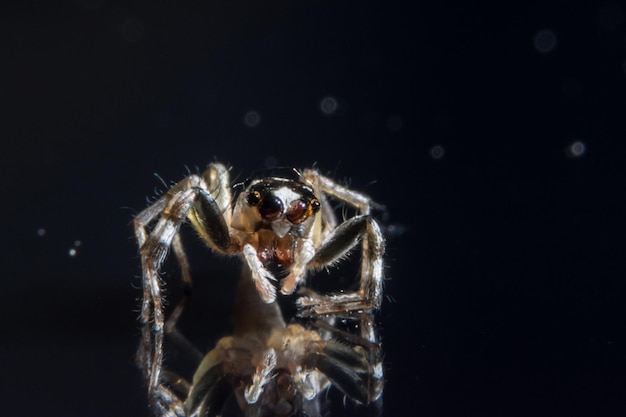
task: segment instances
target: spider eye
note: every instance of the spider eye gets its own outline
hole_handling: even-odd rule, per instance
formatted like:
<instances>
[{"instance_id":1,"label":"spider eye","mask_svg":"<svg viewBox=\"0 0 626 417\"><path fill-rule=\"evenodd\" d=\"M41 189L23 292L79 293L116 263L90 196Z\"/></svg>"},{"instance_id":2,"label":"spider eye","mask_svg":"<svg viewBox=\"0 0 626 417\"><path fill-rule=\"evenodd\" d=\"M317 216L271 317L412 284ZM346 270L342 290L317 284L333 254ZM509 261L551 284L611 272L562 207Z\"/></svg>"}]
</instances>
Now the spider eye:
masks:
<instances>
[{"instance_id":1,"label":"spider eye","mask_svg":"<svg viewBox=\"0 0 626 417\"><path fill-rule=\"evenodd\" d=\"M309 207L313 214L320 210L321 205L318 199L314 198L310 201L309 206Z\"/></svg>"},{"instance_id":2,"label":"spider eye","mask_svg":"<svg viewBox=\"0 0 626 417\"><path fill-rule=\"evenodd\" d=\"M306 216L307 212L307 204L303 200L299 199L292 202L287 210L286 214L286 218L292 223L296 224L302 222Z\"/></svg>"},{"instance_id":3,"label":"spider eye","mask_svg":"<svg viewBox=\"0 0 626 417\"><path fill-rule=\"evenodd\" d=\"M271 194L265 196L262 200L258 207L258 210L263 219L269 221L275 220L277 218L282 214L283 208L283 204L279 198Z\"/></svg>"},{"instance_id":4,"label":"spider eye","mask_svg":"<svg viewBox=\"0 0 626 417\"><path fill-rule=\"evenodd\" d=\"M318 211L320 207L320 203L316 198L312 198L308 203L304 200L300 199L293 201L287 211L286 216L288 220L292 223L297 224L303 222L305 219Z\"/></svg>"},{"instance_id":5,"label":"spider eye","mask_svg":"<svg viewBox=\"0 0 626 417\"><path fill-rule=\"evenodd\" d=\"M249 193L247 197L247 201L249 205L254 206L258 205L261 201L261 194L257 191L253 191Z\"/></svg>"}]
</instances>

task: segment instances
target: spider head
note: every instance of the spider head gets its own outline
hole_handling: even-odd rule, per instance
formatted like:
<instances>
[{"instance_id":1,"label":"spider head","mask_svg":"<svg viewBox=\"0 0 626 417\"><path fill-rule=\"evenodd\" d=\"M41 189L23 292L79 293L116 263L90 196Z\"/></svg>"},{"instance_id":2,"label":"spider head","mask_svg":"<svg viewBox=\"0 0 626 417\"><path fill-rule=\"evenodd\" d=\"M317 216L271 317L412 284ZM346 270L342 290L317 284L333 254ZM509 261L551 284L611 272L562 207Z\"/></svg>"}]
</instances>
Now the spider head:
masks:
<instances>
[{"instance_id":1,"label":"spider head","mask_svg":"<svg viewBox=\"0 0 626 417\"><path fill-rule=\"evenodd\" d=\"M231 226L235 228L249 233L253 233L262 228L271 228L278 237L282 237L291 232L294 227L304 226L311 222L320 208L320 203L311 186L303 182L291 179L275 177L247 181L243 184L235 203Z\"/></svg>"}]
</instances>

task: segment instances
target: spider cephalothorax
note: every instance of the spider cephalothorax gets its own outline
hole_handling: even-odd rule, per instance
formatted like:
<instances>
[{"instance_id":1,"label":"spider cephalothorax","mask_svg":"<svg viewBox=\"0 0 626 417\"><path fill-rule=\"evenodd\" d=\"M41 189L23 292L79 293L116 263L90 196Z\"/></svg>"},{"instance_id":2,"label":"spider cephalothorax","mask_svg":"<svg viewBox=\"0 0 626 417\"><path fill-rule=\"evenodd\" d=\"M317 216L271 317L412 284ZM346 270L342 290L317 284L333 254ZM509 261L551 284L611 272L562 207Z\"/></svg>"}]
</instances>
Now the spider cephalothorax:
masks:
<instances>
[{"instance_id":1,"label":"spider cephalothorax","mask_svg":"<svg viewBox=\"0 0 626 417\"><path fill-rule=\"evenodd\" d=\"M309 401L320 391L332 383L358 402L368 402L380 397L382 389L382 368L379 362L378 341L371 314L380 305L382 294L384 240L378 224L370 215L370 198L336 183L314 170L292 171L295 176L272 176L255 178L236 185L234 195L231 191L228 169L216 162L200 175L191 175L173 186L167 193L138 215L134 222L142 263L142 341L138 353L138 361L148 385L151 404L162 415L195 415L172 391L162 375L163 343L164 332L171 332L182 310L183 301L165 321L161 292L160 269L168 250L172 247L181 266L183 280L189 285L191 281L187 259L179 236L179 228L187 219L211 249L225 254L240 255L244 261L244 278L260 302L275 310L276 287L272 264L279 266L286 274L278 285L281 294L291 294L302 284L309 270L325 267L339 260L360 242L362 256L358 289L324 296L304 287L297 304L299 315L325 324L325 330L302 334L298 339L306 346L305 352L296 354L292 347L285 348L280 355L275 353L281 342L292 340L284 334L286 327L278 309L279 320L262 317L267 311L248 307L250 320L239 319L241 329L232 336L235 343L242 343L252 337L258 347L248 349L248 354L260 361L255 372L238 371L244 380L250 379L247 390L274 384L279 374L293 379L297 395ZM343 316L358 320L358 335L350 335L355 347L341 351L332 340L334 320ZM339 223L329 202L330 197L356 209L356 214ZM217 359L214 366L232 366L228 354ZM290 366L278 369L275 361L288 357ZM318 375L307 383L299 380L312 372ZM246 396L246 401L252 405L261 397ZM273 339L264 329L272 329ZM350 366L360 367L358 371L349 370ZM320 348L318 353L309 350Z\"/></svg>"}]
</instances>

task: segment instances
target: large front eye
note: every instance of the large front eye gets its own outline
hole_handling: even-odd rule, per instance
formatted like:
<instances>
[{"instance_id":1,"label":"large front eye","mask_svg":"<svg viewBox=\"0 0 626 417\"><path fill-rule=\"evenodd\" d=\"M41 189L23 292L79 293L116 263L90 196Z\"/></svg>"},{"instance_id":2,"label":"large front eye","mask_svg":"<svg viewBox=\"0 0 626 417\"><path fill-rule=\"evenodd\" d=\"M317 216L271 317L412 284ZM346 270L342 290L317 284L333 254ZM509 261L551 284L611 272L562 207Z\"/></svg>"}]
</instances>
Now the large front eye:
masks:
<instances>
[{"instance_id":1,"label":"large front eye","mask_svg":"<svg viewBox=\"0 0 626 417\"><path fill-rule=\"evenodd\" d=\"M292 202L286 212L286 217L291 223L295 224L299 223L305 219L307 211L307 205L305 201L299 199Z\"/></svg>"},{"instance_id":2,"label":"large front eye","mask_svg":"<svg viewBox=\"0 0 626 417\"><path fill-rule=\"evenodd\" d=\"M275 220L277 218L282 214L283 209L283 205L280 199L272 194L267 194L261 201L258 207L258 210L263 219L269 221Z\"/></svg>"},{"instance_id":3,"label":"large front eye","mask_svg":"<svg viewBox=\"0 0 626 417\"><path fill-rule=\"evenodd\" d=\"M292 202L287 210L286 215L287 218L291 223L296 224L303 222L305 219L318 211L320 207L319 201L315 197L308 202L301 199L296 200Z\"/></svg>"}]
</instances>

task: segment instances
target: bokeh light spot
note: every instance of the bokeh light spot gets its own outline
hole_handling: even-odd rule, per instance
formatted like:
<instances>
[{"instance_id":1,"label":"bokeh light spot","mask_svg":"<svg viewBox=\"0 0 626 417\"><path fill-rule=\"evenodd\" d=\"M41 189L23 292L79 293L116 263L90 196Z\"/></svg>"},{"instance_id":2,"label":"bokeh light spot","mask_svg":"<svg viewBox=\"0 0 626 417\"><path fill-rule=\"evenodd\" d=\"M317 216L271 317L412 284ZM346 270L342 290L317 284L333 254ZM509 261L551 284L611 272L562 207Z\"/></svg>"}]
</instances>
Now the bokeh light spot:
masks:
<instances>
[{"instance_id":1,"label":"bokeh light spot","mask_svg":"<svg viewBox=\"0 0 626 417\"><path fill-rule=\"evenodd\" d=\"M581 141L575 141L566 148L566 155L571 158L579 158L583 156L586 151L586 145Z\"/></svg>"},{"instance_id":2,"label":"bokeh light spot","mask_svg":"<svg viewBox=\"0 0 626 417\"><path fill-rule=\"evenodd\" d=\"M557 45L557 38L554 32L545 28L544 30L538 31L534 38L534 45L537 51L541 53L545 54L549 53L553 51Z\"/></svg>"},{"instance_id":3,"label":"bokeh light spot","mask_svg":"<svg viewBox=\"0 0 626 417\"><path fill-rule=\"evenodd\" d=\"M335 113L337 111L338 107L338 103L336 99L334 97L330 96L326 96L321 100L320 105L320 109L324 115L331 115Z\"/></svg>"},{"instance_id":4,"label":"bokeh light spot","mask_svg":"<svg viewBox=\"0 0 626 417\"><path fill-rule=\"evenodd\" d=\"M260 115L257 111L253 110L247 112L244 116L244 121L245 125L252 128L253 127L257 127L260 122Z\"/></svg>"},{"instance_id":5,"label":"bokeh light spot","mask_svg":"<svg viewBox=\"0 0 626 417\"><path fill-rule=\"evenodd\" d=\"M440 145L436 145L431 148L430 153L431 157L436 160L440 159L444 156L445 152L443 147Z\"/></svg>"}]
</instances>

